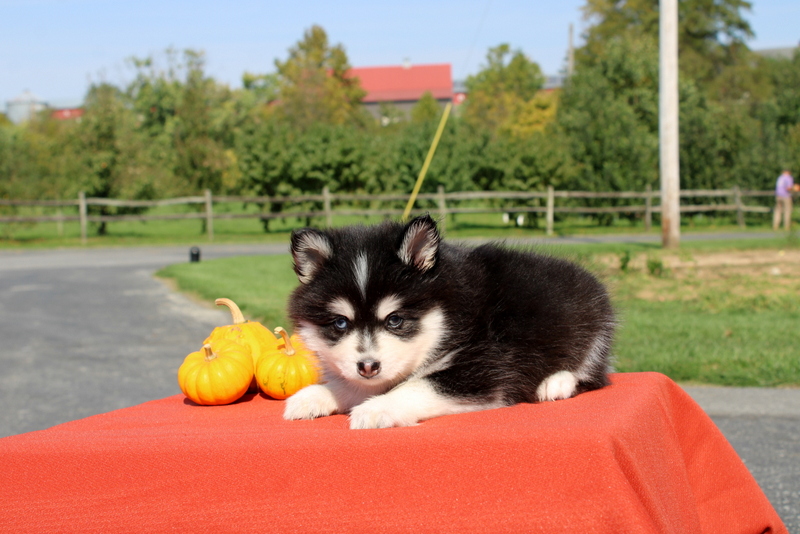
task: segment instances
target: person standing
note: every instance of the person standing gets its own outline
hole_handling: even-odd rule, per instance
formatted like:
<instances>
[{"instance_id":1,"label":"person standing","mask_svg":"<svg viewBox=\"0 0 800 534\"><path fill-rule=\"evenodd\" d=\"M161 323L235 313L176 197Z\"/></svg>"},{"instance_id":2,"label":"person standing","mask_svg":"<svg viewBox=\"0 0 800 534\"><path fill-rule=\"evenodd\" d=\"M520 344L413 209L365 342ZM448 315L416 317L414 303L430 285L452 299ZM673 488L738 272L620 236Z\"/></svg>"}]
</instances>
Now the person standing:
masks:
<instances>
[{"instance_id":1,"label":"person standing","mask_svg":"<svg viewBox=\"0 0 800 534\"><path fill-rule=\"evenodd\" d=\"M775 191L776 203L773 219L773 230L777 231L780 225L781 218L783 219L784 229L788 231L790 229L792 210L792 193L794 186L793 178L789 170L784 170L781 175L777 178Z\"/></svg>"}]
</instances>

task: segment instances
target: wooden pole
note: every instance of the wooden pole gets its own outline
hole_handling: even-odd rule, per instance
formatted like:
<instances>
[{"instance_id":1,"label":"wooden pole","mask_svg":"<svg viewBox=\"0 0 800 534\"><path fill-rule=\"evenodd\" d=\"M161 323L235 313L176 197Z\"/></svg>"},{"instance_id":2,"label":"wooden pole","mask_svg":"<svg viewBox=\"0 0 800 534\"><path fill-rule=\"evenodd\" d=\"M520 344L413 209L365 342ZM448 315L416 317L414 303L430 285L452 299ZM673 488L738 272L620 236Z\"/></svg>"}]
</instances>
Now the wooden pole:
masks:
<instances>
[{"instance_id":1,"label":"wooden pole","mask_svg":"<svg viewBox=\"0 0 800 534\"><path fill-rule=\"evenodd\" d=\"M734 195L734 199L736 208L737 216L737 223L740 228L744 228L745 224L743 206L741 191L740 187L737 185L733 187Z\"/></svg>"},{"instance_id":2,"label":"wooden pole","mask_svg":"<svg viewBox=\"0 0 800 534\"><path fill-rule=\"evenodd\" d=\"M644 217L645 231L648 232L651 230L652 222L652 187L648 184L645 189L645 215Z\"/></svg>"},{"instance_id":3,"label":"wooden pole","mask_svg":"<svg viewBox=\"0 0 800 534\"><path fill-rule=\"evenodd\" d=\"M213 200L211 191L207 188L205 191L205 200L206 222L207 236L208 234L209 241L213 241L214 237L213 222Z\"/></svg>"},{"instance_id":4,"label":"wooden pole","mask_svg":"<svg viewBox=\"0 0 800 534\"><path fill-rule=\"evenodd\" d=\"M324 213L326 221L326 226L329 228L333 227L332 220L331 197L329 187L324 185L323 190L323 201Z\"/></svg>"},{"instance_id":5,"label":"wooden pole","mask_svg":"<svg viewBox=\"0 0 800 534\"><path fill-rule=\"evenodd\" d=\"M554 219L554 205L555 199L554 194L554 190L553 186L547 186L547 200L546 223L546 235L549 236L553 235Z\"/></svg>"},{"instance_id":6,"label":"wooden pole","mask_svg":"<svg viewBox=\"0 0 800 534\"><path fill-rule=\"evenodd\" d=\"M447 211L445 194L444 187L440 184L437 188L437 200L439 211L439 220L440 218L439 227L443 234L446 230L447 216Z\"/></svg>"},{"instance_id":7,"label":"wooden pole","mask_svg":"<svg viewBox=\"0 0 800 534\"><path fill-rule=\"evenodd\" d=\"M88 224L87 217L87 206L86 201L85 194L82 190L79 194L79 212L81 235L81 241L84 246L87 242L87 228Z\"/></svg>"},{"instance_id":8,"label":"wooden pole","mask_svg":"<svg viewBox=\"0 0 800 534\"><path fill-rule=\"evenodd\" d=\"M446 106L438 127L433 141L427 155L417 180L402 217L403 222L407 220L418 194L428 169L443 131L453 103L448 102Z\"/></svg>"},{"instance_id":9,"label":"wooden pole","mask_svg":"<svg viewBox=\"0 0 800 534\"><path fill-rule=\"evenodd\" d=\"M659 121L662 243L663 248L677 248L680 244L680 203L678 105L678 0L660 0L660 34Z\"/></svg>"}]
</instances>

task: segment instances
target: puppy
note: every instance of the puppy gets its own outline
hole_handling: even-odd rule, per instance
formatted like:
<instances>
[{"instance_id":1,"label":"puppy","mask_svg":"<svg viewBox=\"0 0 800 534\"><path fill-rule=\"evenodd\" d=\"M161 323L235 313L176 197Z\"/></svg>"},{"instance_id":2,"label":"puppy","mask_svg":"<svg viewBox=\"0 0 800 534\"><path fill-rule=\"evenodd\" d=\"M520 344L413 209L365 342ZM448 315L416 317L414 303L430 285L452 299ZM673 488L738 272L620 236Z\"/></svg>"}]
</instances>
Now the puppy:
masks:
<instances>
[{"instance_id":1,"label":"puppy","mask_svg":"<svg viewBox=\"0 0 800 534\"><path fill-rule=\"evenodd\" d=\"M289 299L288 313L304 343L320 357L324 382L304 388L286 401L284 419L309 419L338 413L350 415L350 428L358 429L408 426L438 416L508 406L516 403L558 400L605 386L616 319L605 287L587 271L565 260L490 244L471 248L442 243L435 222L427 215L405 224L390 222L370 227L351 227L324 231L307 228L292 233L291 248L295 271L301 283Z\"/></svg>"}]
</instances>

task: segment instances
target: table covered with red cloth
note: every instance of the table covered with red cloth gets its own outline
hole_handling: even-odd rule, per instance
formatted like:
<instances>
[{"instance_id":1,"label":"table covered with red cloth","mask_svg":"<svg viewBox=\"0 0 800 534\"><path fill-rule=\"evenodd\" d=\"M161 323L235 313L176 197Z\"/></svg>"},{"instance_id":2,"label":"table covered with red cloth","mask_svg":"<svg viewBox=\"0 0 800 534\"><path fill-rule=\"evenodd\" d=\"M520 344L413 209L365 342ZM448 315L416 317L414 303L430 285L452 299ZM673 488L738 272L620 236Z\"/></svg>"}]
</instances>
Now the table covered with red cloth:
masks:
<instances>
[{"instance_id":1,"label":"table covered with red cloth","mask_svg":"<svg viewBox=\"0 0 800 534\"><path fill-rule=\"evenodd\" d=\"M349 430L346 415L307 421L284 421L281 417L284 402L251 395L229 406L197 406L179 395L25 434L0 439L0 532L278 532L410 532L743 533L786 532L784 525L740 459L707 415L678 385L659 373L612 374L612 386L570 399L436 418L413 427L372 430Z\"/></svg>"}]
</instances>

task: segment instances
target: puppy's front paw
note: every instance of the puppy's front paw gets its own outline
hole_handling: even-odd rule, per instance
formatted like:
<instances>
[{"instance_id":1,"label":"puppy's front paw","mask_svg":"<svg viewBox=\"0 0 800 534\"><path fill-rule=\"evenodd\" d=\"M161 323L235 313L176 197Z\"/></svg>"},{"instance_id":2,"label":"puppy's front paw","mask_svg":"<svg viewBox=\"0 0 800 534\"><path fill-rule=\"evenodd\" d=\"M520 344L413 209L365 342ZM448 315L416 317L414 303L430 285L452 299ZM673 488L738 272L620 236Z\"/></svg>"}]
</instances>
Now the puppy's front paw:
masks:
<instances>
[{"instance_id":1,"label":"puppy's front paw","mask_svg":"<svg viewBox=\"0 0 800 534\"><path fill-rule=\"evenodd\" d=\"M410 426L416 424L418 421L407 413L390 398L384 395L380 395L372 398L357 406L352 409L350 417L350 429L367 429L386 428L398 426Z\"/></svg>"},{"instance_id":2,"label":"puppy's front paw","mask_svg":"<svg viewBox=\"0 0 800 534\"><path fill-rule=\"evenodd\" d=\"M283 416L286 420L309 419L331 415L337 410L337 404L335 398L330 390L323 385L312 385L302 389L287 399Z\"/></svg>"},{"instance_id":3,"label":"puppy's front paw","mask_svg":"<svg viewBox=\"0 0 800 534\"><path fill-rule=\"evenodd\" d=\"M573 396L577 387L577 379L574 374L568 371L560 371L546 378L537 389L537 396L540 401L550 401L567 399Z\"/></svg>"}]
</instances>

